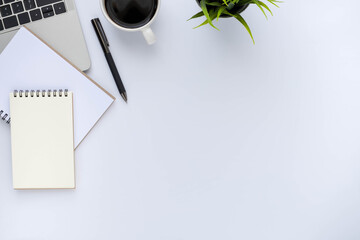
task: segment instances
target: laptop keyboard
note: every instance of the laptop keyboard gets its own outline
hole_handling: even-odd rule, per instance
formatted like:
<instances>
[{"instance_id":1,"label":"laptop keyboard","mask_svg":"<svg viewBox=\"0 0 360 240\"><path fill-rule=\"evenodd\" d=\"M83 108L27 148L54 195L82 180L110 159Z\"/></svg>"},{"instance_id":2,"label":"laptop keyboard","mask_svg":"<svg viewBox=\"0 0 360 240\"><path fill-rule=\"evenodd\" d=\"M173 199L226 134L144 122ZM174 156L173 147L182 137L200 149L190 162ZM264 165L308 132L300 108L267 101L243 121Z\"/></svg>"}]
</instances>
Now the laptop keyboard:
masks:
<instances>
[{"instance_id":1,"label":"laptop keyboard","mask_svg":"<svg viewBox=\"0 0 360 240\"><path fill-rule=\"evenodd\" d=\"M64 0L0 0L0 32L6 29L8 29L32 22L58 15L66 12Z\"/></svg>"}]
</instances>

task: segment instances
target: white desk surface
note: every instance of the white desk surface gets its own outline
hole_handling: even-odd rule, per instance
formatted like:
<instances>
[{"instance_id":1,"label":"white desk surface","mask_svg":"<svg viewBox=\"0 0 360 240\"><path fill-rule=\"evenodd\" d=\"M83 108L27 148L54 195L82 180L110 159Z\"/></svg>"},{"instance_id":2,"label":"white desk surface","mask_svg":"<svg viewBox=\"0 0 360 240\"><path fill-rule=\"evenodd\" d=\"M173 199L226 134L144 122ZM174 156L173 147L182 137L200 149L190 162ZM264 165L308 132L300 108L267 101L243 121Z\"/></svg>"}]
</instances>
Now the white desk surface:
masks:
<instances>
[{"instance_id":1,"label":"white desk surface","mask_svg":"<svg viewBox=\"0 0 360 240\"><path fill-rule=\"evenodd\" d=\"M116 102L76 151L77 189L58 191L16 191L12 189L9 127L0 123L0 240L36 240L122 239L131 240L241 240L354 240L360 239L360 60L359 1L351 0L344 3L335 0L299 1L287 1L278 9L272 8L275 16L266 20L255 6L249 8L244 14L253 31L256 41L255 47L242 26L232 19L219 22L221 33L208 27L192 30L200 21L185 21L199 10L194 0L163 0L160 14L153 27L159 40L155 46L147 46L140 33L120 32L107 23L101 13L97 0L76 0L92 60L92 69L87 73L118 98ZM124 104L119 95L90 22L93 17L100 17L111 44L111 49L128 92L129 104Z\"/></svg>"}]
</instances>

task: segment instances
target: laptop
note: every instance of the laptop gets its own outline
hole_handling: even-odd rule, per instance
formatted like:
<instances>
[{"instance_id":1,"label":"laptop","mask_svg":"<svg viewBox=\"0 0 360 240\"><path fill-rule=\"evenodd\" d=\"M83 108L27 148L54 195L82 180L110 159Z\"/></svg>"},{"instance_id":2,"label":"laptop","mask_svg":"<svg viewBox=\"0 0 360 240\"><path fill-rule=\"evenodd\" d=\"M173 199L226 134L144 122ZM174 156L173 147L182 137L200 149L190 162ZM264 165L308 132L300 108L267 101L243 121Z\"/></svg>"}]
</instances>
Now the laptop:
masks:
<instances>
[{"instance_id":1,"label":"laptop","mask_svg":"<svg viewBox=\"0 0 360 240\"><path fill-rule=\"evenodd\" d=\"M90 69L90 58L79 20L74 0L0 0L0 53L2 52L20 27L24 25L48 44L71 62L78 68L83 71Z\"/></svg>"}]
</instances>

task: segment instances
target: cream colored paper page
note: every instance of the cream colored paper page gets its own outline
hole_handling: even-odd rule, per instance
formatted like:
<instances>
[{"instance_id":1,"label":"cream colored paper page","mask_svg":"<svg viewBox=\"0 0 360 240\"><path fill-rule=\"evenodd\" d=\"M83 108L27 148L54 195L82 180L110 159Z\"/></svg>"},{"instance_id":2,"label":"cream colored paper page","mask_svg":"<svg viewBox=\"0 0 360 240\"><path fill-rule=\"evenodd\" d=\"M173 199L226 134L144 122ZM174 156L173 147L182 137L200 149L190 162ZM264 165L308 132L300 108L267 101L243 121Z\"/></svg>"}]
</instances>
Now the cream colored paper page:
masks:
<instances>
[{"instance_id":1,"label":"cream colored paper page","mask_svg":"<svg viewBox=\"0 0 360 240\"><path fill-rule=\"evenodd\" d=\"M57 97L45 95L45 96L24 97L15 97L13 92L10 95L10 113L12 117L11 129L12 151L13 185L14 189L52 189L75 188L75 182L73 122L73 96L70 91L68 96Z\"/></svg>"}]
</instances>

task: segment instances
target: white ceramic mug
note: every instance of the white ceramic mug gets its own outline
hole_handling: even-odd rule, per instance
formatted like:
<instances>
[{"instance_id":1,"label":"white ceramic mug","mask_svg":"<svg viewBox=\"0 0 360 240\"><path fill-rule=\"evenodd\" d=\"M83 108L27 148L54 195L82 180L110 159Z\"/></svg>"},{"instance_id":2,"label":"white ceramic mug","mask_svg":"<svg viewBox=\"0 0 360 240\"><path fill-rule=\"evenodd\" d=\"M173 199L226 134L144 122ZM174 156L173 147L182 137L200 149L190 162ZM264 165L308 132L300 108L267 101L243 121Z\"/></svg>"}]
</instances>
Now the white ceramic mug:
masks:
<instances>
[{"instance_id":1,"label":"white ceramic mug","mask_svg":"<svg viewBox=\"0 0 360 240\"><path fill-rule=\"evenodd\" d=\"M128 28L121 26L112 20L108 13L106 9L105 0L100 0L101 9L105 17L112 25L121 30L131 32L135 32L140 31L142 32L145 39L150 46L156 42L156 37L152 30L150 26L153 22L157 16L160 8L160 0L158 0L156 12L155 13L149 22L142 26L137 28Z\"/></svg>"}]
</instances>

